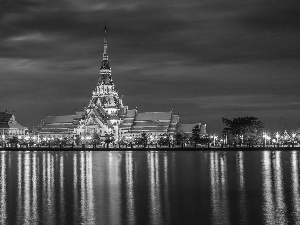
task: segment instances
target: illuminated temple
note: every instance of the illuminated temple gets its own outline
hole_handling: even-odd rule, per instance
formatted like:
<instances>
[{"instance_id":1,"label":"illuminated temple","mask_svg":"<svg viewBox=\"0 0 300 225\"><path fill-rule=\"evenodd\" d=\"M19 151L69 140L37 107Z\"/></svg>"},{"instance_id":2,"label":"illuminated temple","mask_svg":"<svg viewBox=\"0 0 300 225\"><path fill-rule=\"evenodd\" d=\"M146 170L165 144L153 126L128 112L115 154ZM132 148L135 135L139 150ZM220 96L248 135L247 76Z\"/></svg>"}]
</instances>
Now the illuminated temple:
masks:
<instances>
[{"instance_id":1,"label":"illuminated temple","mask_svg":"<svg viewBox=\"0 0 300 225\"><path fill-rule=\"evenodd\" d=\"M57 116L46 116L46 118L42 119L39 128L39 134L45 136L58 137L70 135L74 135L87 136L96 133L103 137L108 134L113 135L115 140L119 140L138 136L142 133L146 133L154 137L164 134L173 134L176 132L191 134L193 126L200 125L201 134L206 135L206 125L201 125L200 123L188 124L179 124L179 115L175 113L171 110L167 112L138 112L137 109L129 109L128 106L124 106L121 98L116 90L112 75L107 52L108 47L106 33L107 35L106 27L104 30L104 43L103 58L100 70L100 76L89 103L87 107L85 107L83 112L77 112L73 115Z\"/></svg>"}]
</instances>

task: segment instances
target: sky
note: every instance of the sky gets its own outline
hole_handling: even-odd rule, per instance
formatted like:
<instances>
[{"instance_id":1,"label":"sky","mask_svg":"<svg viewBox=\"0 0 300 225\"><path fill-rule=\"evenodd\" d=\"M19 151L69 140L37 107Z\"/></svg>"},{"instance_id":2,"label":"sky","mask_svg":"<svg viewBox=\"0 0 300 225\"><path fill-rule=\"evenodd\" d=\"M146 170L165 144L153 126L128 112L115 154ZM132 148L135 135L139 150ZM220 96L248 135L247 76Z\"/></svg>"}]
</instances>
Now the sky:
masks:
<instances>
[{"instance_id":1,"label":"sky","mask_svg":"<svg viewBox=\"0 0 300 225\"><path fill-rule=\"evenodd\" d=\"M103 50L103 28L107 25L108 53L113 79L119 94L123 96L123 103L131 108L137 107L139 112L152 111L172 111L180 114L180 123L198 123L207 124L207 132L212 133L220 133L223 128L222 117L231 119L242 116L254 116L263 122L268 130L294 130L300 127L300 0L184 0L147 1L143 0L114 1L78 0L31 0L15 1L5 0L1 2L0 15L0 111L14 112L19 123L31 129L39 123L41 116L50 115L67 115L83 110L84 104L87 105L98 80Z\"/></svg>"}]
</instances>

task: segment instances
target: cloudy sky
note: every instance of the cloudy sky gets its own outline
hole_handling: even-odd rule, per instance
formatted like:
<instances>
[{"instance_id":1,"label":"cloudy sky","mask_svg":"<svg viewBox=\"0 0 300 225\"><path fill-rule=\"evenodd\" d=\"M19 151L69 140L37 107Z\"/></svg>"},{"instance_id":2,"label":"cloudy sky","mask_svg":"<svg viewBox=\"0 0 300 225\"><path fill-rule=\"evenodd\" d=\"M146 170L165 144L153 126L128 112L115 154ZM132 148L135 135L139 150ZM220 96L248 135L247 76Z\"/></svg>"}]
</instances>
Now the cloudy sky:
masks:
<instances>
[{"instance_id":1,"label":"cloudy sky","mask_svg":"<svg viewBox=\"0 0 300 225\"><path fill-rule=\"evenodd\" d=\"M5 0L1 2L0 17L0 111L15 111L16 117L21 124L30 127L37 125L41 116L74 114L76 109L82 111L84 103L88 103L98 79L103 49L103 30L105 23L108 28L108 52L113 78L120 95L124 95L124 103L131 108L138 107L138 111L170 111L179 112L181 123L198 122L206 123L209 132L220 132L223 127L221 117L232 118L239 116L254 116L262 120L268 129L294 129L300 126L300 0L184 0L147 1L139 0L120 1L72 0L51 0L13 1Z\"/></svg>"}]
</instances>

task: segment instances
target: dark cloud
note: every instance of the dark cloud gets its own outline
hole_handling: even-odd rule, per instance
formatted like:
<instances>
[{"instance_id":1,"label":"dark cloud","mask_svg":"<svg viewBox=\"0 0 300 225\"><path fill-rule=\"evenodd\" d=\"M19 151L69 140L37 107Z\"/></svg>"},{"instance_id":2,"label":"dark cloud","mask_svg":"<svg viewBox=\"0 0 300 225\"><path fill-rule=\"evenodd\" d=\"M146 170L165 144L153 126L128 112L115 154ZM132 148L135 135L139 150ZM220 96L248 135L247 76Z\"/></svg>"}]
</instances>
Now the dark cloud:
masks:
<instances>
[{"instance_id":1,"label":"dark cloud","mask_svg":"<svg viewBox=\"0 0 300 225\"><path fill-rule=\"evenodd\" d=\"M109 57L115 82L120 94L124 96L124 101L131 107L138 106L139 110L152 110L157 111L173 109L182 113L182 122L207 121L209 128L216 131L221 129L221 116L257 115L265 119L270 127L279 127L271 121L283 120L282 126L294 127L300 120L295 116L299 111L298 96L300 44L300 3L294 0L252 1L167 1L161 3L146 1L111 1L107 2L74 0L59 0L53 1L33 0L31 1L3 1L0 10L0 64L1 68L0 85L0 100L2 109L15 110L20 121L29 126L38 122L40 116L46 114L69 114L74 112L75 108L82 109L83 103L87 103L97 81L102 54L103 28L105 23L108 27Z\"/></svg>"}]
</instances>

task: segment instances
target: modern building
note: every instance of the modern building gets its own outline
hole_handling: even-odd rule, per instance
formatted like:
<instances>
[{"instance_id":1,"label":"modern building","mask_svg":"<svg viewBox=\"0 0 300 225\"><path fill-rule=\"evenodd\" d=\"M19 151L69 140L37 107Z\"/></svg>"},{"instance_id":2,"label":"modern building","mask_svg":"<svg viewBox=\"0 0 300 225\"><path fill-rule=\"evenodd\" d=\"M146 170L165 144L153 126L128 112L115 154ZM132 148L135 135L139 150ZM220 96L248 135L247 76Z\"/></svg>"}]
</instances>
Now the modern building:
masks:
<instances>
[{"instance_id":1,"label":"modern building","mask_svg":"<svg viewBox=\"0 0 300 225\"><path fill-rule=\"evenodd\" d=\"M14 112L12 113L7 113L7 111L5 112L0 112L0 135L11 136L22 136L26 134L27 134L28 130L27 127L24 127L19 124L16 120L15 115L14 117Z\"/></svg>"},{"instance_id":2,"label":"modern building","mask_svg":"<svg viewBox=\"0 0 300 225\"><path fill-rule=\"evenodd\" d=\"M189 133L191 133L193 127L197 124L179 124L179 116L172 111L166 112L138 112L137 109L128 109L128 106L123 106L123 101L116 90L114 82L112 78L112 73L108 58L107 49L108 51L107 36L107 31L105 26L104 33L104 43L103 58L100 70L100 75L88 106L84 108L84 112L79 112L75 115L59 116L49 116L42 120L40 128L40 134L45 135L56 136L71 135L90 136L96 133L100 135L103 138L108 135L113 136L116 141L126 138L138 137L141 133L146 133L154 137L164 134L173 134L178 131ZM206 124L201 127L201 134L206 134Z\"/></svg>"}]
</instances>

